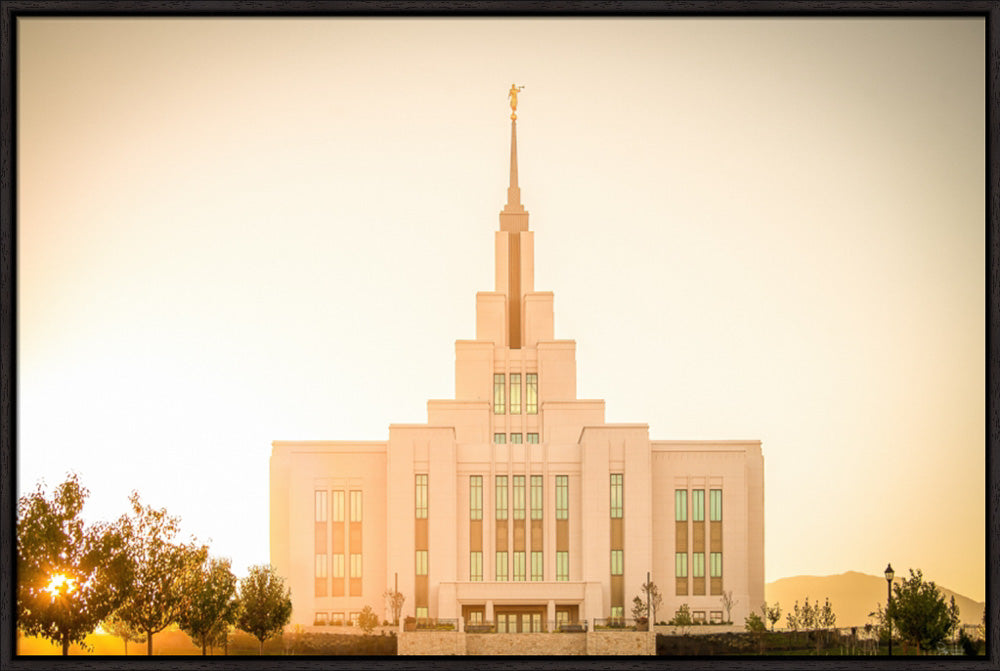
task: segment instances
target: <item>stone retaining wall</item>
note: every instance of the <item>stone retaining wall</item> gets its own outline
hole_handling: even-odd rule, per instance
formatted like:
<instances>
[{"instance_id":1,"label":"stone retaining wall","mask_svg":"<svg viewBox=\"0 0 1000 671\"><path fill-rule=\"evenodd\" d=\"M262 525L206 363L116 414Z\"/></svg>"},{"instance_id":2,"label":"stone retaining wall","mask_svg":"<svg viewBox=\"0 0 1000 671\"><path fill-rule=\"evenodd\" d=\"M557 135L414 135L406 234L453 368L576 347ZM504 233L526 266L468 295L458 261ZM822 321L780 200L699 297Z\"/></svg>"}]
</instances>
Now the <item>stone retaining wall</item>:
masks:
<instances>
[{"instance_id":1,"label":"stone retaining wall","mask_svg":"<svg viewBox=\"0 0 1000 671\"><path fill-rule=\"evenodd\" d=\"M589 631L587 635L587 655L655 655L655 632L609 631Z\"/></svg>"},{"instance_id":2,"label":"stone retaining wall","mask_svg":"<svg viewBox=\"0 0 1000 671\"><path fill-rule=\"evenodd\" d=\"M587 655L587 636L582 633L509 633L507 634L466 634L466 654L474 655Z\"/></svg>"},{"instance_id":3,"label":"stone retaining wall","mask_svg":"<svg viewBox=\"0 0 1000 671\"><path fill-rule=\"evenodd\" d=\"M405 632L401 631L398 635L397 655L466 655L466 636L465 632L449 631L433 631Z\"/></svg>"},{"instance_id":4,"label":"stone retaining wall","mask_svg":"<svg viewBox=\"0 0 1000 671\"><path fill-rule=\"evenodd\" d=\"M655 632L609 631L592 631L585 633L468 634L454 631L436 631L402 632L398 634L398 655L625 655L655 655Z\"/></svg>"}]
</instances>

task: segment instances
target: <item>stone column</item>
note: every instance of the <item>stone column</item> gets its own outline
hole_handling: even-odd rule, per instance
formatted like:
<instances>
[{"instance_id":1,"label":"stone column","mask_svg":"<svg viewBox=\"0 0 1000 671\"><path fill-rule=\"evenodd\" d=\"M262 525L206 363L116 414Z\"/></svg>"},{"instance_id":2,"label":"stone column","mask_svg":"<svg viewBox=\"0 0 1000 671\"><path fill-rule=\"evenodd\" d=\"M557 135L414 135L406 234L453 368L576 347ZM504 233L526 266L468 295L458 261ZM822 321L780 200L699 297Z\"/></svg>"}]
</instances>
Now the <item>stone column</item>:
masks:
<instances>
[{"instance_id":1,"label":"stone column","mask_svg":"<svg viewBox=\"0 0 1000 671\"><path fill-rule=\"evenodd\" d=\"M494 618L494 604L492 600L487 600L485 606L485 620L488 622L493 622Z\"/></svg>"},{"instance_id":2,"label":"stone column","mask_svg":"<svg viewBox=\"0 0 1000 671\"><path fill-rule=\"evenodd\" d=\"M553 628L555 625L556 616L555 605L555 600L549 600L547 606L547 620Z\"/></svg>"}]
</instances>

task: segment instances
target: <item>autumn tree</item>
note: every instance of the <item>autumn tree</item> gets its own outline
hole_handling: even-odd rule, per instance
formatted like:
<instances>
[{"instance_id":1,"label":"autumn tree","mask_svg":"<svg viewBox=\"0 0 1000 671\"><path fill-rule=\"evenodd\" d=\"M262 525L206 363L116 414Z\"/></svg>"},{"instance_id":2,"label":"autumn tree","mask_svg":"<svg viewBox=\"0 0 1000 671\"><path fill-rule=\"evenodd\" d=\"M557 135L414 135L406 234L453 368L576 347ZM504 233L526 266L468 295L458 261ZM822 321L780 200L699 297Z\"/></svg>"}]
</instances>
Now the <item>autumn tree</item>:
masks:
<instances>
[{"instance_id":1,"label":"autumn tree","mask_svg":"<svg viewBox=\"0 0 1000 671\"><path fill-rule=\"evenodd\" d=\"M263 644L266 639L281 633L290 619L292 608L289 588L285 587L284 581L271 565L258 565L250 568L247 576L240 580L239 590L240 610L237 624L238 628L249 633L259 640L259 654L262 654Z\"/></svg>"},{"instance_id":2,"label":"autumn tree","mask_svg":"<svg viewBox=\"0 0 1000 671\"><path fill-rule=\"evenodd\" d=\"M395 590L391 590L387 589L383 595L386 601L387 608L393 615L393 624L398 627L402 607L405 601L405 596L401 593Z\"/></svg>"},{"instance_id":3,"label":"autumn tree","mask_svg":"<svg viewBox=\"0 0 1000 671\"><path fill-rule=\"evenodd\" d=\"M188 571L204 562L207 555L207 548L192 541L186 544L175 541L179 531L179 518L169 516L165 510L142 505L138 493L133 492L130 498L132 515L123 519L133 567L134 576L128 596L117 613L118 617L146 634L147 655L153 655L153 636L178 620L185 597L185 582Z\"/></svg>"},{"instance_id":4,"label":"autumn tree","mask_svg":"<svg viewBox=\"0 0 1000 671\"><path fill-rule=\"evenodd\" d=\"M647 597L652 617L652 621L655 623L658 609L662 603L662 596L656 584L651 580L641 585L641 593Z\"/></svg>"},{"instance_id":5,"label":"autumn tree","mask_svg":"<svg viewBox=\"0 0 1000 671\"><path fill-rule=\"evenodd\" d=\"M200 644L203 656L207 654L207 647L218 635L220 629L236 621L238 603L236 597L237 578L230 569L231 563L229 559L206 558L200 565L190 567L184 578L182 589L184 595L177 621L181 629L190 636L196 644Z\"/></svg>"},{"instance_id":6,"label":"autumn tree","mask_svg":"<svg viewBox=\"0 0 1000 671\"><path fill-rule=\"evenodd\" d=\"M131 579L127 549L120 527L103 523L85 526L80 515L89 492L81 485L77 474L69 474L65 482L56 487L51 498L47 498L40 483L35 491L19 498L16 527L17 549L17 582L16 593L17 627L28 635L40 636L62 646L62 655L67 655L70 643L81 643L121 602Z\"/></svg>"},{"instance_id":7,"label":"autumn tree","mask_svg":"<svg viewBox=\"0 0 1000 671\"><path fill-rule=\"evenodd\" d=\"M146 639L145 634L140 630L120 618L114 613L101 624L102 628L109 634L123 640L124 648L124 654L128 656L128 642L144 643Z\"/></svg>"},{"instance_id":8,"label":"autumn tree","mask_svg":"<svg viewBox=\"0 0 1000 671\"><path fill-rule=\"evenodd\" d=\"M638 623L642 624L646 622L647 618L647 606L640 596L635 596L632 603L631 613L634 620Z\"/></svg>"},{"instance_id":9,"label":"autumn tree","mask_svg":"<svg viewBox=\"0 0 1000 671\"><path fill-rule=\"evenodd\" d=\"M910 569L910 578L904 578L893 585L893 598L886 611L890 621L903 639L918 646L924 652L935 650L940 643L950 636L959 623L959 611L952 596L949 605L933 581L924 581L921 570Z\"/></svg>"}]
</instances>

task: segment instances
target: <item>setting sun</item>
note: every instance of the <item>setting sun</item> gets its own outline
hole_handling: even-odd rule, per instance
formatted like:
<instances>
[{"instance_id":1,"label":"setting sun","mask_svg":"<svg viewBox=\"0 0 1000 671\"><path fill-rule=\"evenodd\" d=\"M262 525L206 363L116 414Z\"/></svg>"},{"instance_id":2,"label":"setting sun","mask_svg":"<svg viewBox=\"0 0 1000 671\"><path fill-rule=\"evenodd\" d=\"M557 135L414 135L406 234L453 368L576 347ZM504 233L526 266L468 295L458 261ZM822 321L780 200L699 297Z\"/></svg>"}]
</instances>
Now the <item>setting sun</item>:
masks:
<instances>
[{"instance_id":1,"label":"setting sun","mask_svg":"<svg viewBox=\"0 0 1000 671\"><path fill-rule=\"evenodd\" d=\"M49 592L53 601L61 594L66 594L74 591L76 584L76 580L65 575L61 574L54 574L45 589L45 591Z\"/></svg>"}]
</instances>

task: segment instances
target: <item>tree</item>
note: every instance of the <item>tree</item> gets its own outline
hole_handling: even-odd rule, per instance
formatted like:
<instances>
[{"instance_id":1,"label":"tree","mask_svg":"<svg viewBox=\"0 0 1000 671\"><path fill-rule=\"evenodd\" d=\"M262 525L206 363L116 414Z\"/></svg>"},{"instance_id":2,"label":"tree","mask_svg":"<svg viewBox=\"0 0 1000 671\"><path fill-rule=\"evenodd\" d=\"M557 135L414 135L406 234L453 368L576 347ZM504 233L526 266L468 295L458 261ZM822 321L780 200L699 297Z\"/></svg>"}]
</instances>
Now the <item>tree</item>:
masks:
<instances>
[{"instance_id":1,"label":"tree","mask_svg":"<svg viewBox=\"0 0 1000 671\"><path fill-rule=\"evenodd\" d=\"M765 601L761 608L764 619L770 621L771 625L771 630L774 631L774 628L781 615L782 611L780 606L780 602L776 602L773 607L769 606Z\"/></svg>"},{"instance_id":2,"label":"tree","mask_svg":"<svg viewBox=\"0 0 1000 671\"><path fill-rule=\"evenodd\" d=\"M910 578L904 578L893 585L893 599L886 612L893 625L903 639L916 645L924 652L935 650L939 644L951 635L959 621L959 611L952 597L949 605L932 580L924 582L921 569L910 569Z\"/></svg>"},{"instance_id":3,"label":"tree","mask_svg":"<svg viewBox=\"0 0 1000 671\"><path fill-rule=\"evenodd\" d=\"M239 590L240 612L237 622L238 628L249 633L259 640L259 654L262 654L263 643L266 639L281 633L290 620L292 608L289 588L285 587L283 578L279 576L272 565L252 565L247 576L240 580Z\"/></svg>"},{"instance_id":4,"label":"tree","mask_svg":"<svg viewBox=\"0 0 1000 671\"><path fill-rule=\"evenodd\" d=\"M359 614L358 624L364 633L366 635L370 634L379 623L378 617L370 606L366 605Z\"/></svg>"},{"instance_id":5,"label":"tree","mask_svg":"<svg viewBox=\"0 0 1000 671\"><path fill-rule=\"evenodd\" d=\"M799 617L800 609L798 605L798 601L796 600L793 611L786 612L786 620L787 628L797 632L800 627Z\"/></svg>"},{"instance_id":6,"label":"tree","mask_svg":"<svg viewBox=\"0 0 1000 671\"><path fill-rule=\"evenodd\" d=\"M745 619L745 629L749 632L757 634L765 632L767 628L762 618L754 612L751 612Z\"/></svg>"},{"instance_id":7,"label":"tree","mask_svg":"<svg viewBox=\"0 0 1000 671\"><path fill-rule=\"evenodd\" d=\"M731 623L731 611L738 601L733 599L733 592L731 590L722 592L720 600L722 605L726 612L726 621Z\"/></svg>"},{"instance_id":8,"label":"tree","mask_svg":"<svg viewBox=\"0 0 1000 671\"><path fill-rule=\"evenodd\" d=\"M836 625L836 615L833 610L828 597L826 597L825 602L821 609L819 608L817 600L817 607L818 613L816 617L818 626L827 629L834 628Z\"/></svg>"},{"instance_id":9,"label":"tree","mask_svg":"<svg viewBox=\"0 0 1000 671\"><path fill-rule=\"evenodd\" d=\"M652 620L655 624L658 609L662 603L662 596L656 584L651 580L641 586L641 593L645 595L648 599L649 607L652 616Z\"/></svg>"},{"instance_id":10,"label":"tree","mask_svg":"<svg viewBox=\"0 0 1000 671\"><path fill-rule=\"evenodd\" d=\"M81 643L118 606L130 581L130 566L122 533L117 526L100 523L85 527L80 515L89 491L80 484L77 474L72 474L47 499L40 483L35 491L19 498L16 529L18 582L16 590L17 625L25 634L43 637L61 645L63 655L67 655L70 643Z\"/></svg>"},{"instance_id":11,"label":"tree","mask_svg":"<svg viewBox=\"0 0 1000 671\"><path fill-rule=\"evenodd\" d=\"M102 623L102 628L108 633L123 640L125 655L128 656L128 642L135 642L140 643L145 642L146 638L144 633L123 620L114 613Z\"/></svg>"},{"instance_id":12,"label":"tree","mask_svg":"<svg viewBox=\"0 0 1000 671\"><path fill-rule=\"evenodd\" d=\"M207 648L222 626L235 622L237 616L236 577L230 570L231 563L229 559L206 558L201 564L190 568L186 573L183 586L184 598L177 620L181 629L190 636L195 643L201 646L203 655L207 655Z\"/></svg>"},{"instance_id":13,"label":"tree","mask_svg":"<svg viewBox=\"0 0 1000 671\"><path fill-rule=\"evenodd\" d=\"M635 596L632 603L631 613L634 620L639 624L643 624L647 622L647 608L646 604L640 596Z\"/></svg>"},{"instance_id":14,"label":"tree","mask_svg":"<svg viewBox=\"0 0 1000 671\"><path fill-rule=\"evenodd\" d=\"M694 624L691 614L690 606L684 602L675 613L675 617L668 622L668 624L680 628L681 635L685 635L687 632L687 628Z\"/></svg>"},{"instance_id":15,"label":"tree","mask_svg":"<svg viewBox=\"0 0 1000 671\"><path fill-rule=\"evenodd\" d=\"M387 589L383 595L386 600L387 608L393 615L393 624L398 627L401 611L406 597L401 593L397 591Z\"/></svg>"},{"instance_id":16,"label":"tree","mask_svg":"<svg viewBox=\"0 0 1000 671\"><path fill-rule=\"evenodd\" d=\"M132 515L122 519L132 561L133 578L128 595L117 613L118 617L146 634L147 655L153 655L153 636L178 620L185 597L184 589L187 572L205 560L207 548L196 544L193 540L187 544L176 543L175 538L179 532L179 518L169 516L165 510L142 505L138 493L134 491L130 497Z\"/></svg>"},{"instance_id":17,"label":"tree","mask_svg":"<svg viewBox=\"0 0 1000 671\"><path fill-rule=\"evenodd\" d=\"M758 643L760 653L763 654L765 647L765 636L767 629L764 620L758 615L752 611L745 619L745 629L754 636Z\"/></svg>"}]
</instances>

